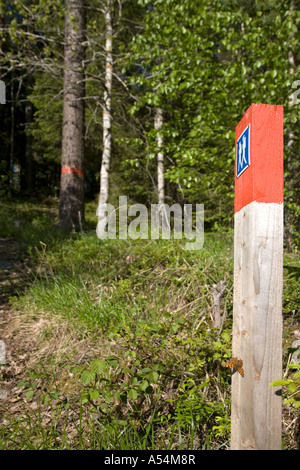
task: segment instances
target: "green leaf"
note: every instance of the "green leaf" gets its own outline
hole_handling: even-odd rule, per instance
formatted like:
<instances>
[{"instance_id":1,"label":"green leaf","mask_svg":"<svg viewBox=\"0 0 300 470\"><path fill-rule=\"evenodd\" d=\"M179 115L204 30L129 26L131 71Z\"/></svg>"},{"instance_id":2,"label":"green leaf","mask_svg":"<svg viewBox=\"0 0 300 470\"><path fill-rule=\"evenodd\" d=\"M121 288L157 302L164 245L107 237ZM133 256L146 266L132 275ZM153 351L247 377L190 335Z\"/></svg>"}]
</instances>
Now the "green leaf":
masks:
<instances>
[{"instance_id":1,"label":"green leaf","mask_svg":"<svg viewBox=\"0 0 300 470\"><path fill-rule=\"evenodd\" d=\"M101 375L105 370L107 366L105 360L101 360L97 359L99 360L93 360L90 365L92 370L95 374Z\"/></svg>"},{"instance_id":2,"label":"green leaf","mask_svg":"<svg viewBox=\"0 0 300 470\"><path fill-rule=\"evenodd\" d=\"M297 386L296 388L296 383L293 382L288 385L288 389L290 393L295 393Z\"/></svg>"},{"instance_id":3,"label":"green leaf","mask_svg":"<svg viewBox=\"0 0 300 470\"><path fill-rule=\"evenodd\" d=\"M228 332L224 332L221 334L222 340L223 338L225 342L229 342L231 338L230 334Z\"/></svg>"},{"instance_id":4,"label":"green leaf","mask_svg":"<svg viewBox=\"0 0 300 470\"><path fill-rule=\"evenodd\" d=\"M287 365L289 366L288 367L291 369L300 369L300 364L296 363L291 363Z\"/></svg>"},{"instance_id":5,"label":"green leaf","mask_svg":"<svg viewBox=\"0 0 300 470\"><path fill-rule=\"evenodd\" d=\"M86 386L90 384L91 382L95 380L95 374L94 372L89 370L85 370L81 375L80 379L83 385Z\"/></svg>"},{"instance_id":6,"label":"green leaf","mask_svg":"<svg viewBox=\"0 0 300 470\"><path fill-rule=\"evenodd\" d=\"M99 396L99 392L96 390L92 390L90 393L90 397L92 400L96 400Z\"/></svg>"},{"instance_id":7,"label":"green leaf","mask_svg":"<svg viewBox=\"0 0 300 470\"><path fill-rule=\"evenodd\" d=\"M35 390L31 390L27 392L26 395L26 399L29 400L32 398L35 392Z\"/></svg>"},{"instance_id":8,"label":"green leaf","mask_svg":"<svg viewBox=\"0 0 300 470\"><path fill-rule=\"evenodd\" d=\"M148 380L153 383L156 383L159 377L158 373L154 371L151 371L147 376Z\"/></svg>"},{"instance_id":9,"label":"green leaf","mask_svg":"<svg viewBox=\"0 0 300 470\"><path fill-rule=\"evenodd\" d=\"M276 381L272 381L270 384L270 386L277 387L275 386L287 385L291 382L288 380L274 380Z\"/></svg>"},{"instance_id":10,"label":"green leaf","mask_svg":"<svg viewBox=\"0 0 300 470\"><path fill-rule=\"evenodd\" d=\"M149 384L147 380L143 380L139 386L142 391L145 391L147 388Z\"/></svg>"},{"instance_id":11,"label":"green leaf","mask_svg":"<svg viewBox=\"0 0 300 470\"><path fill-rule=\"evenodd\" d=\"M111 367L118 367L119 363L118 362L114 356L108 356L106 359L106 360Z\"/></svg>"},{"instance_id":12,"label":"green leaf","mask_svg":"<svg viewBox=\"0 0 300 470\"><path fill-rule=\"evenodd\" d=\"M125 420L117 420L117 423L122 426L127 426L128 422Z\"/></svg>"},{"instance_id":13,"label":"green leaf","mask_svg":"<svg viewBox=\"0 0 300 470\"><path fill-rule=\"evenodd\" d=\"M71 368L70 371L72 374L80 372L85 368L82 366L75 366Z\"/></svg>"},{"instance_id":14,"label":"green leaf","mask_svg":"<svg viewBox=\"0 0 300 470\"><path fill-rule=\"evenodd\" d=\"M199 390L208 386L209 385L209 381L205 381L207 382L204 382L201 384L200 385L198 388Z\"/></svg>"},{"instance_id":15,"label":"green leaf","mask_svg":"<svg viewBox=\"0 0 300 470\"><path fill-rule=\"evenodd\" d=\"M134 374L134 371L132 369L128 368L123 368L122 371L124 373L130 374Z\"/></svg>"},{"instance_id":16,"label":"green leaf","mask_svg":"<svg viewBox=\"0 0 300 470\"><path fill-rule=\"evenodd\" d=\"M21 380L21 381L17 383L17 387L20 388L27 385L29 383L25 380Z\"/></svg>"},{"instance_id":17,"label":"green leaf","mask_svg":"<svg viewBox=\"0 0 300 470\"><path fill-rule=\"evenodd\" d=\"M292 398L284 400L284 402L282 403L287 404L292 403L294 400L295 399Z\"/></svg>"},{"instance_id":18,"label":"green leaf","mask_svg":"<svg viewBox=\"0 0 300 470\"><path fill-rule=\"evenodd\" d=\"M88 401L88 396L87 392L82 392L81 395L81 403L83 404L88 403L89 399Z\"/></svg>"},{"instance_id":19,"label":"green leaf","mask_svg":"<svg viewBox=\"0 0 300 470\"><path fill-rule=\"evenodd\" d=\"M135 389L131 389L130 391L129 389L128 395L130 399L134 401L135 400L137 399L138 395L137 391Z\"/></svg>"},{"instance_id":20,"label":"green leaf","mask_svg":"<svg viewBox=\"0 0 300 470\"><path fill-rule=\"evenodd\" d=\"M142 373L146 373L151 372L151 369L149 368L144 368L139 372Z\"/></svg>"}]
</instances>

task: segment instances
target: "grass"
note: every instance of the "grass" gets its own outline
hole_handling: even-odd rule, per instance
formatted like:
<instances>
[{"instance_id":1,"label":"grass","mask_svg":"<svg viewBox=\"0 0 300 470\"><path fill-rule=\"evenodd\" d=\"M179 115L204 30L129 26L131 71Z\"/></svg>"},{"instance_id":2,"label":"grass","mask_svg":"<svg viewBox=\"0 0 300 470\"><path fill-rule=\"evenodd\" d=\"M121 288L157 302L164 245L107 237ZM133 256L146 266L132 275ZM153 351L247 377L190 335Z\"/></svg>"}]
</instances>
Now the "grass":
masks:
<instances>
[{"instance_id":1,"label":"grass","mask_svg":"<svg viewBox=\"0 0 300 470\"><path fill-rule=\"evenodd\" d=\"M161 309L167 308L175 310L180 307L180 296L183 302L195 302L195 308L205 301L204 296L209 290L208 283L216 283L221 276L231 282L230 277L231 266L229 261L231 250L230 246L223 257L223 251L219 253L219 261L224 266L222 272L212 261L208 247L196 264L193 254L186 253L179 244L171 245L166 241L151 241L146 244L135 242L134 246L124 241L111 241L102 243L92 235L81 235L47 252L45 244L38 254L39 269L27 294L20 299L20 305L29 302L39 308L43 308L52 313L59 313L70 319L76 319L90 326L96 324L103 328L126 323L130 317L155 319L159 317Z\"/></svg>"},{"instance_id":2,"label":"grass","mask_svg":"<svg viewBox=\"0 0 300 470\"><path fill-rule=\"evenodd\" d=\"M233 260L233 238L231 233L206 233L203 250L186 252L181 241L155 240L98 240L93 230L67 237L51 230L55 215L56 202L51 200L39 205L5 201L0 211L1 230L0 237L13 237L20 242L23 264L18 289L11 297L11 305L17 311L12 336L26 358L22 372L18 372L15 365L18 355L8 364L10 381L14 383L16 404L4 408L0 439L0 449L153 449L211 449L228 448L230 432L230 372L219 365L231 355ZM288 349L298 322L300 293L297 276L300 259L298 253L288 253L285 259L284 309L285 327L284 331L285 367L288 360ZM226 280L226 291L221 306L224 322L221 332L213 327L211 285ZM286 448L295 448L297 436L291 423L297 418L293 407L286 407L286 430L284 438ZM86 216L88 229L95 226L95 204L87 204Z\"/></svg>"}]
</instances>

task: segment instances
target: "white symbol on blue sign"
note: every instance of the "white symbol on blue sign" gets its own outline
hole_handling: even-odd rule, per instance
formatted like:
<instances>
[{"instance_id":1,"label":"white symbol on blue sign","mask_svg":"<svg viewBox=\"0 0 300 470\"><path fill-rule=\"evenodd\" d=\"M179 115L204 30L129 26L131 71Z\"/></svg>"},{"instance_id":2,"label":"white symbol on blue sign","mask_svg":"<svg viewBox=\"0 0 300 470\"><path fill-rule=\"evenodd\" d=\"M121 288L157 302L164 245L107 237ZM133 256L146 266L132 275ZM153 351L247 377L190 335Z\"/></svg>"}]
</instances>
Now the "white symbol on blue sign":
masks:
<instances>
[{"instance_id":1,"label":"white symbol on blue sign","mask_svg":"<svg viewBox=\"0 0 300 470\"><path fill-rule=\"evenodd\" d=\"M249 167L250 163L250 124L249 124L240 136L237 142L237 148L236 171L236 176L238 177Z\"/></svg>"}]
</instances>

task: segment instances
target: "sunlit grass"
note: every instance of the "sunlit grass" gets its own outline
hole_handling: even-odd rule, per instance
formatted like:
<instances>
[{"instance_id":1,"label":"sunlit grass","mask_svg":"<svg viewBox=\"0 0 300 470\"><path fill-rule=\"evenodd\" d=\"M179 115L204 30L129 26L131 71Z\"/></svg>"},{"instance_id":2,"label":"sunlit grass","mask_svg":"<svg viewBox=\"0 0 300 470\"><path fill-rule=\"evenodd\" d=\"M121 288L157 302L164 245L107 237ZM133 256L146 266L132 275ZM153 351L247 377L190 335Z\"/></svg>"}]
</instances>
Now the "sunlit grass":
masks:
<instances>
[{"instance_id":1,"label":"sunlit grass","mask_svg":"<svg viewBox=\"0 0 300 470\"><path fill-rule=\"evenodd\" d=\"M86 232L67 236L51 229L56 214L52 205L40 207L20 202L16 204L6 203L0 211L2 237L15 237L21 244L23 285L14 292L10 303L19 313L19 331L26 331L35 346L31 354L27 372L23 372L24 379L32 372L40 374L37 388L20 391L20 400L32 390L32 397L24 401L22 415L9 418L9 409L5 424L0 429L0 449L170 449L219 448L228 446L229 407L224 403L230 387L229 378L219 371L211 382L210 397L198 402L192 388L183 389L180 421L171 406L169 417L164 394L168 386L176 396L179 392L180 380L173 371L170 377L162 375L152 394L140 402L117 406L112 399L111 408L100 408L111 398L104 394L101 405L81 404L80 392L83 388L76 374L70 376L70 370L77 365L87 367L93 358L114 357L121 365L125 354L138 361L133 368L151 366L161 359L167 372L173 368L172 361L177 361L189 387L201 385L206 375L214 371L216 358L230 350L230 329L232 315L233 259L233 233L206 233L203 248L197 251L185 251L185 242L180 240L99 240L95 233L95 204L88 205L87 216L89 228ZM224 327L229 329L219 343L219 352L213 345L215 338L211 318L211 287L222 280L226 282L226 294L221 309L227 315ZM224 427L218 437L212 429L215 417L210 420L206 433L188 415L190 399L196 400L195 412L207 403L214 411L211 415L220 414ZM294 326L293 316L299 302L299 290L296 278L289 278L285 269L284 311L289 328L285 335L286 341ZM109 393L123 383L122 365L103 379L102 393ZM299 266L299 255L286 255L286 264ZM218 394L223 394L223 401L214 395L214 384L217 379ZM14 219L22 222L20 228L14 224ZM195 415L200 423L203 417ZM132 371L133 386L136 378Z\"/></svg>"}]
</instances>

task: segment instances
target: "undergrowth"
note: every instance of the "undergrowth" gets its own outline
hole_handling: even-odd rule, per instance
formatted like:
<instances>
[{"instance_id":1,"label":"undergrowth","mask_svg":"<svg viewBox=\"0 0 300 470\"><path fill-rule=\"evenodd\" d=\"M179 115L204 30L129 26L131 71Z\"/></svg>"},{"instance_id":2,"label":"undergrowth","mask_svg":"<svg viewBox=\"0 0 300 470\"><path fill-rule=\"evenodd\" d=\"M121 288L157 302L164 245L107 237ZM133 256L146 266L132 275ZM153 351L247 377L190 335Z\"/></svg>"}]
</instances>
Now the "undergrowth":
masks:
<instances>
[{"instance_id":1,"label":"undergrowth","mask_svg":"<svg viewBox=\"0 0 300 470\"><path fill-rule=\"evenodd\" d=\"M93 230L66 236L51 229L53 222L53 206L39 207L21 203L13 207L7 202L6 213L0 214L5 220L2 236L16 237L22 245L24 289L11 298L11 304L19 313L19 322L32 339L33 346L26 368L18 375L11 364L6 365L7 377L2 380L16 380L15 399L20 406L16 415L3 405L3 418L0 433L0 448L5 449L207 449L229 448L230 432L230 371L222 365L231 355L232 298L233 292L233 242L231 233L205 234L203 250L187 252L180 241L158 240L98 240ZM300 263L298 254L288 254L286 260L284 301L285 333L285 368L290 360L289 351L299 316L299 285L295 276ZM226 289L220 304L222 322L220 327L215 328L212 305L212 285L225 281ZM284 437L286 448L295 448L297 436L290 424L298 418L288 388L286 396L290 430ZM87 205L87 218L90 225L94 222L94 205ZM13 224L14 218L20 219L23 225Z\"/></svg>"}]
</instances>

